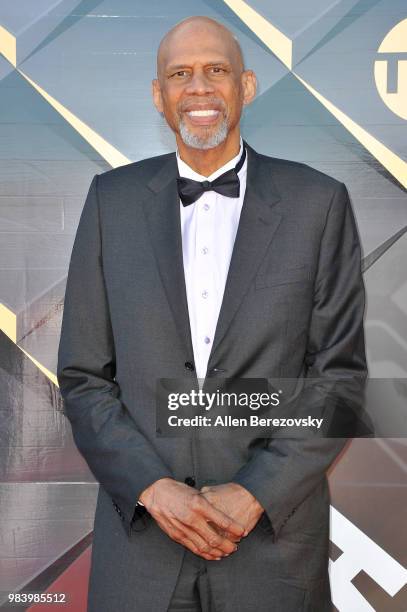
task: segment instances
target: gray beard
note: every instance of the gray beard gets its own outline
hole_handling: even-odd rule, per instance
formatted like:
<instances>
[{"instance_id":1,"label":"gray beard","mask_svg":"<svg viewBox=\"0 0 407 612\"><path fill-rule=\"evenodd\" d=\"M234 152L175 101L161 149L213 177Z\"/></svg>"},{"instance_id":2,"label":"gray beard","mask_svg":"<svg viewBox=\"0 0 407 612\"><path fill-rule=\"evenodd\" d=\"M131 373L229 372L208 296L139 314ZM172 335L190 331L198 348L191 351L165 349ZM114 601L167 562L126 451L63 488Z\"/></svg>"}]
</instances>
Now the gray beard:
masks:
<instances>
[{"instance_id":1,"label":"gray beard","mask_svg":"<svg viewBox=\"0 0 407 612\"><path fill-rule=\"evenodd\" d=\"M185 145L197 149L204 150L216 147L226 139L228 132L228 127L226 118L224 117L216 132L213 133L209 136L201 136L201 137L191 133L185 124L182 117L179 124L180 135Z\"/></svg>"}]
</instances>

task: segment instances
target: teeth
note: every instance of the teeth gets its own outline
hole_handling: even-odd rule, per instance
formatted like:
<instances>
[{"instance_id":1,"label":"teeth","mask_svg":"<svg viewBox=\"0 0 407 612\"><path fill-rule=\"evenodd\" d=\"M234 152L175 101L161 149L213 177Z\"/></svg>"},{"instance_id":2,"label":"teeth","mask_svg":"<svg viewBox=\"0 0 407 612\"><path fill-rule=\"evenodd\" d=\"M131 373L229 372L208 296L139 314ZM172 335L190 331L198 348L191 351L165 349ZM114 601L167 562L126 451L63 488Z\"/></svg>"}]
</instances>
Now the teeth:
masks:
<instances>
[{"instance_id":1,"label":"teeth","mask_svg":"<svg viewBox=\"0 0 407 612\"><path fill-rule=\"evenodd\" d=\"M215 110L194 110L188 112L188 115L193 116L200 117L204 117L213 116L217 114L218 114L219 111Z\"/></svg>"}]
</instances>

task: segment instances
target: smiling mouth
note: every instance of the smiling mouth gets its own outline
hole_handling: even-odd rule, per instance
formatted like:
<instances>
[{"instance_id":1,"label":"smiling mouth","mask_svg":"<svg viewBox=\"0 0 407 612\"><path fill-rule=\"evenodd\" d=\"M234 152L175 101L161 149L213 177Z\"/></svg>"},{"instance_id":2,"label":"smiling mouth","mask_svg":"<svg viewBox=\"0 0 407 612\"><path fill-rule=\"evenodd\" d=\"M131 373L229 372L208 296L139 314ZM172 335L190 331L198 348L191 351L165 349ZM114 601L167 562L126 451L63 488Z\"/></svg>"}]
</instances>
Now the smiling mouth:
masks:
<instances>
[{"instance_id":1,"label":"smiling mouth","mask_svg":"<svg viewBox=\"0 0 407 612\"><path fill-rule=\"evenodd\" d=\"M189 111L186 113L190 116L210 116L219 114L219 111L214 109L208 109L206 110L195 110Z\"/></svg>"},{"instance_id":2,"label":"smiling mouth","mask_svg":"<svg viewBox=\"0 0 407 612\"><path fill-rule=\"evenodd\" d=\"M196 110L186 111L186 114L192 123L198 125L210 125L216 123L217 120L220 114L220 111L215 109L204 109L200 110Z\"/></svg>"}]
</instances>

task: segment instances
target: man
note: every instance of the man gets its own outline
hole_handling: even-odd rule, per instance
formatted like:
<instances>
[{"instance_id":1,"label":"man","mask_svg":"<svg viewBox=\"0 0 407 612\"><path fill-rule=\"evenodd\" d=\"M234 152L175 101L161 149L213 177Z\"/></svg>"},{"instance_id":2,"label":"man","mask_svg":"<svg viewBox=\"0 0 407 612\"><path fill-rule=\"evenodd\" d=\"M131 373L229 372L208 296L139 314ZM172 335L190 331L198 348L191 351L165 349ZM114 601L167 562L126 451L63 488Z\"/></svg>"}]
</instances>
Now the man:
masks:
<instances>
[{"instance_id":1,"label":"man","mask_svg":"<svg viewBox=\"0 0 407 612\"><path fill-rule=\"evenodd\" d=\"M345 444L343 439L235 438L166 437L156 435L156 382L162 378L206 378L278 378L321 377L329 379L366 375L363 327L364 296L358 237L345 185L303 164L260 155L241 139L239 123L243 107L256 97L255 72L245 69L239 43L224 26L207 17L191 17L177 24L162 40L157 55L157 78L153 80L153 101L175 134L177 151L117 168L93 178L77 231L68 276L57 375L76 443L100 484L95 520L88 608L91 612L183 610L317 612L332 609L328 571L329 495L326 471Z\"/></svg>"}]
</instances>

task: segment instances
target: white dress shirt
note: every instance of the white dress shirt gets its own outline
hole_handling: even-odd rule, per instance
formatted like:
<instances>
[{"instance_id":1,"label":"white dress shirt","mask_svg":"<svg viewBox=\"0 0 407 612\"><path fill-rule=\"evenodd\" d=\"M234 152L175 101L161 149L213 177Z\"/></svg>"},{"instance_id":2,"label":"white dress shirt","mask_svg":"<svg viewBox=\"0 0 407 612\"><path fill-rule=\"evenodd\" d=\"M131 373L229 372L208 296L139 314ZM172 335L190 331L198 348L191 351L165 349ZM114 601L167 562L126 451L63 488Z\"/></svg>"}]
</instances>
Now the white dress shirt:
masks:
<instances>
[{"instance_id":1,"label":"white dress shirt","mask_svg":"<svg viewBox=\"0 0 407 612\"><path fill-rule=\"evenodd\" d=\"M238 174L240 182L240 194L238 198L230 198L213 191L204 192L194 203L187 206L180 205L183 258L184 270L195 367L198 379L204 379L215 333L240 216L246 187L247 155L244 163ZM236 166L243 151L243 142L240 138L240 149L238 155L207 177L198 174L181 159L177 150L177 161L180 176L198 181L213 180L220 175Z\"/></svg>"}]
</instances>

